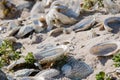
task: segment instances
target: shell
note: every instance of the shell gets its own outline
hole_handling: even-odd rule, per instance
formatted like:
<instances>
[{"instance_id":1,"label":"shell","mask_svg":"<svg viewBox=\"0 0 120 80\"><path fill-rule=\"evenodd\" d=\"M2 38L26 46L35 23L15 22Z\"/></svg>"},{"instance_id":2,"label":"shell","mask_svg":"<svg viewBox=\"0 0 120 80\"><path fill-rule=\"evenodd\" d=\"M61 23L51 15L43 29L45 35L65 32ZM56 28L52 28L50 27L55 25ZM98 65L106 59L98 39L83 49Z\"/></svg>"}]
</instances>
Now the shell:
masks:
<instances>
[{"instance_id":1,"label":"shell","mask_svg":"<svg viewBox=\"0 0 120 80\"><path fill-rule=\"evenodd\" d=\"M38 20L33 20L34 28L35 32L40 32L44 30L45 29L44 26L43 28L44 24Z\"/></svg>"},{"instance_id":2,"label":"shell","mask_svg":"<svg viewBox=\"0 0 120 80\"><path fill-rule=\"evenodd\" d=\"M17 32L17 37L20 38L24 36L30 32L33 31L33 27L31 25L27 25L22 27L21 27L18 33Z\"/></svg>"},{"instance_id":3,"label":"shell","mask_svg":"<svg viewBox=\"0 0 120 80\"><path fill-rule=\"evenodd\" d=\"M32 15L30 16L35 16L40 13L44 13L44 7L42 3L43 2L37 1L33 7L30 13Z\"/></svg>"},{"instance_id":4,"label":"shell","mask_svg":"<svg viewBox=\"0 0 120 80\"><path fill-rule=\"evenodd\" d=\"M33 72L38 71L39 70L29 69L21 69L23 70L19 70L15 72L15 77L21 77L28 76Z\"/></svg>"},{"instance_id":5,"label":"shell","mask_svg":"<svg viewBox=\"0 0 120 80\"><path fill-rule=\"evenodd\" d=\"M21 58L11 63L7 68L9 70L13 69L15 66L20 65L26 63L24 58Z\"/></svg>"},{"instance_id":6,"label":"shell","mask_svg":"<svg viewBox=\"0 0 120 80\"><path fill-rule=\"evenodd\" d=\"M59 45L61 46L58 46L46 49L47 50L40 51L36 53L33 53L34 56L36 60L39 60L40 64L49 62L54 61L61 59L61 56L66 55L67 51L67 46L63 45Z\"/></svg>"},{"instance_id":7,"label":"shell","mask_svg":"<svg viewBox=\"0 0 120 80\"><path fill-rule=\"evenodd\" d=\"M63 74L67 77L72 79L73 80L79 80L85 78L93 72L93 70L90 66L85 63L81 61L76 60L72 60L74 61L71 61L64 65L61 70L62 70Z\"/></svg>"},{"instance_id":8,"label":"shell","mask_svg":"<svg viewBox=\"0 0 120 80\"><path fill-rule=\"evenodd\" d=\"M116 14L120 12L120 5L119 7L120 3L118 5L118 2L114 2L119 0L103 0L104 6L105 7L107 12L114 14Z\"/></svg>"},{"instance_id":9,"label":"shell","mask_svg":"<svg viewBox=\"0 0 120 80\"><path fill-rule=\"evenodd\" d=\"M110 41L101 43L95 45L90 48L90 53L97 56L109 56L114 54L118 52L116 51L119 51L120 47L120 42L114 41Z\"/></svg>"},{"instance_id":10,"label":"shell","mask_svg":"<svg viewBox=\"0 0 120 80\"><path fill-rule=\"evenodd\" d=\"M48 26L48 29L47 29L48 31L52 29L55 24L58 27L61 26L61 24L73 24L76 23L78 21L74 18L73 17L67 14L68 10L69 10L66 6L62 5L60 3L58 4L57 1L56 1L51 4L51 8L47 15L46 15L46 21ZM53 4L55 4L53 5ZM58 6L58 5L60 5ZM57 4L57 5L56 5ZM69 12L70 13L70 12ZM53 22L54 21L54 22Z\"/></svg>"},{"instance_id":11,"label":"shell","mask_svg":"<svg viewBox=\"0 0 120 80\"><path fill-rule=\"evenodd\" d=\"M6 74L2 71L0 69L0 80L7 80L7 78Z\"/></svg>"},{"instance_id":12,"label":"shell","mask_svg":"<svg viewBox=\"0 0 120 80\"><path fill-rule=\"evenodd\" d=\"M63 30L65 29L61 28L57 28L55 29L50 31L48 34L50 36L56 37L63 33Z\"/></svg>"},{"instance_id":13,"label":"shell","mask_svg":"<svg viewBox=\"0 0 120 80\"><path fill-rule=\"evenodd\" d=\"M95 23L95 19L92 17L88 18L86 18L72 26L71 27L74 31L78 32L79 31L83 31L88 29L92 27L92 25L96 24Z\"/></svg>"},{"instance_id":14,"label":"shell","mask_svg":"<svg viewBox=\"0 0 120 80\"><path fill-rule=\"evenodd\" d=\"M47 79L52 78L60 74L60 71L59 71L55 69L45 69L47 70L43 70L39 72L39 73L34 76L40 78L38 77L42 77L47 78L49 78Z\"/></svg>"},{"instance_id":15,"label":"shell","mask_svg":"<svg viewBox=\"0 0 120 80\"><path fill-rule=\"evenodd\" d=\"M109 23L113 22L117 22L116 21L120 23L120 18L120 17L109 17L105 19L104 22L104 27L107 31L111 32L113 30L109 25ZM119 29L120 27L119 27L118 26L118 31ZM118 24L115 24L117 25L118 25ZM119 23L119 26L120 26L120 25Z\"/></svg>"},{"instance_id":16,"label":"shell","mask_svg":"<svg viewBox=\"0 0 120 80\"><path fill-rule=\"evenodd\" d=\"M7 33L7 36L12 36L16 34L14 33L17 33L19 31L20 27L17 27L11 30Z\"/></svg>"}]
</instances>

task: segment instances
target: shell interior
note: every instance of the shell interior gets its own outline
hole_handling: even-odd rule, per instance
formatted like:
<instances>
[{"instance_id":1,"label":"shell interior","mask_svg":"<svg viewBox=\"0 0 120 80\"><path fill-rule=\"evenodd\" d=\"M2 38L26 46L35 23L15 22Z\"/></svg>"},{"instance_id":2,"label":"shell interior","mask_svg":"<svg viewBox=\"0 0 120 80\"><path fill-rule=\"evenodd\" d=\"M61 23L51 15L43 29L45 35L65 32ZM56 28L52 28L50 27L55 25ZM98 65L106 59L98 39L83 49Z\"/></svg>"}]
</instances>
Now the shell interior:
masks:
<instances>
[{"instance_id":1,"label":"shell interior","mask_svg":"<svg viewBox=\"0 0 120 80\"><path fill-rule=\"evenodd\" d=\"M99 44L94 46L90 49L90 53L91 53L95 55L103 56L108 54L116 50L118 46L116 46L118 45L114 43L111 43L107 44Z\"/></svg>"}]
</instances>

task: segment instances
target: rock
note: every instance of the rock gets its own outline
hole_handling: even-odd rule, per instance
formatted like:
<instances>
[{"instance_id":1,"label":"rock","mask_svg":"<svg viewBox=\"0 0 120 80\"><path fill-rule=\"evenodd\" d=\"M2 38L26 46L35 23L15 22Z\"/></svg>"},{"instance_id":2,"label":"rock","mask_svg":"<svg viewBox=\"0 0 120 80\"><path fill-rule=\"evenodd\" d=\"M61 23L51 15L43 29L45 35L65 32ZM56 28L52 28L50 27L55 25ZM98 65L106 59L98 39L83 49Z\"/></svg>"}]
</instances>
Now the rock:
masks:
<instances>
[{"instance_id":1,"label":"rock","mask_svg":"<svg viewBox=\"0 0 120 80\"><path fill-rule=\"evenodd\" d=\"M47 78L49 78L47 79L52 78L59 75L60 73L58 70L54 69L45 69L47 70L43 70L39 72L39 73L34 76L40 78L38 77L42 77Z\"/></svg>"},{"instance_id":2,"label":"rock","mask_svg":"<svg viewBox=\"0 0 120 80\"><path fill-rule=\"evenodd\" d=\"M8 80L6 74L2 71L0 69L0 80Z\"/></svg>"},{"instance_id":3,"label":"rock","mask_svg":"<svg viewBox=\"0 0 120 80\"><path fill-rule=\"evenodd\" d=\"M20 38L24 37L24 36L34 30L33 28L34 27L30 25L26 25L22 27L21 27L18 33L17 32L17 37Z\"/></svg>"},{"instance_id":4,"label":"rock","mask_svg":"<svg viewBox=\"0 0 120 80\"><path fill-rule=\"evenodd\" d=\"M61 70L62 70L62 71L65 76L74 80L78 79L79 80L85 78L93 72L92 68L90 68L90 66L85 63L81 61L76 60L72 60L74 61L71 61L64 65Z\"/></svg>"}]
</instances>

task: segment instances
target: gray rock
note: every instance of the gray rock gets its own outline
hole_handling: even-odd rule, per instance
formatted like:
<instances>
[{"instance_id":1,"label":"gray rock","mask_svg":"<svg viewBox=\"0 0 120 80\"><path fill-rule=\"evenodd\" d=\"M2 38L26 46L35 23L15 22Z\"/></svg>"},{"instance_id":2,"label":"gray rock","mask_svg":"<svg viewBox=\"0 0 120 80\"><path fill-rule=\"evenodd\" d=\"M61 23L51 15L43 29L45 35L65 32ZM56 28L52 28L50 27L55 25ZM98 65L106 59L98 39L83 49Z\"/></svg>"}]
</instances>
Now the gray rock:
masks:
<instances>
[{"instance_id":1,"label":"gray rock","mask_svg":"<svg viewBox=\"0 0 120 80\"><path fill-rule=\"evenodd\" d=\"M32 26L31 25L27 25L22 27L21 28L18 33L17 36L18 38L22 38L23 37L27 34L34 30Z\"/></svg>"}]
</instances>

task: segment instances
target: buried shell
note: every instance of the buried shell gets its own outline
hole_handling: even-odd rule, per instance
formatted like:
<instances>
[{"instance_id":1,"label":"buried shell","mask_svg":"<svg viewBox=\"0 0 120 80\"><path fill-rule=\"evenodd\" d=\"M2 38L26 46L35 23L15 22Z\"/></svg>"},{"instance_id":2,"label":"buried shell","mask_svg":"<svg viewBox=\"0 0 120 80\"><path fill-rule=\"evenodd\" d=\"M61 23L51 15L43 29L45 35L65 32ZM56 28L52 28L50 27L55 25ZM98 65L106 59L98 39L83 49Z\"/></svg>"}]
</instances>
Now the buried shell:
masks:
<instances>
[{"instance_id":1,"label":"buried shell","mask_svg":"<svg viewBox=\"0 0 120 80\"><path fill-rule=\"evenodd\" d=\"M119 30L120 26L120 17L109 17L108 19L107 17L104 21L104 27L106 30L111 32L113 29ZM111 25L110 26L110 24L111 24ZM113 26L114 26L114 27L113 28Z\"/></svg>"},{"instance_id":2,"label":"buried shell","mask_svg":"<svg viewBox=\"0 0 120 80\"><path fill-rule=\"evenodd\" d=\"M33 55L36 60L40 60L38 61L42 64L43 63L45 63L58 60L61 59L61 56L66 55L67 51L67 46L63 45L58 46L54 47L41 51L38 52L33 54Z\"/></svg>"},{"instance_id":3,"label":"buried shell","mask_svg":"<svg viewBox=\"0 0 120 80\"><path fill-rule=\"evenodd\" d=\"M77 32L80 31L86 30L90 28L94 25L96 21L95 22L95 18L91 17L90 18L86 18L72 26L71 27L73 30Z\"/></svg>"},{"instance_id":4,"label":"buried shell","mask_svg":"<svg viewBox=\"0 0 120 80\"><path fill-rule=\"evenodd\" d=\"M59 71L55 69L45 69L47 70L43 70L39 72L39 73L34 76L35 77L39 77L37 78L41 77L48 78L52 78L60 74L60 71Z\"/></svg>"},{"instance_id":5,"label":"buried shell","mask_svg":"<svg viewBox=\"0 0 120 80\"><path fill-rule=\"evenodd\" d=\"M23 70L19 70L15 72L15 77L20 77L29 76L32 72L36 72L37 71L38 72L40 70L28 69L21 69Z\"/></svg>"},{"instance_id":6,"label":"buried shell","mask_svg":"<svg viewBox=\"0 0 120 80\"><path fill-rule=\"evenodd\" d=\"M116 51L119 51L120 47L119 44L120 46L120 42L112 41L107 41L109 42L105 42L98 44L95 45L90 48L90 53L97 56L109 56L114 54L118 52Z\"/></svg>"}]
</instances>

